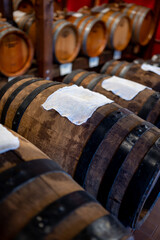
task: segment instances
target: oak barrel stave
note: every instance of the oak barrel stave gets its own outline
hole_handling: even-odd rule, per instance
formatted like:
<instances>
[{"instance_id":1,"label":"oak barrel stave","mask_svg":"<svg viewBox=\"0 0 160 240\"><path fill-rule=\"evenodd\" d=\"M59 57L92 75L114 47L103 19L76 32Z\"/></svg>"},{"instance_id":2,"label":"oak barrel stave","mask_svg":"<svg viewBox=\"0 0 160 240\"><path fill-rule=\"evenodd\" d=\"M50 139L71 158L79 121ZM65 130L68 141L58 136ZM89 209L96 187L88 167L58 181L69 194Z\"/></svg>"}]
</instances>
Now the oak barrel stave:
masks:
<instances>
[{"instance_id":1,"label":"oak barrel stave","mask_svg":"<svg viewBox=\"0 0 160 240\"><path fill-rule=\"evenodd\" d=\"M114 238L123 240L126 239L133 239L130 235L118 221L99 205L97 201L87 193L77 184L73 181L71 177L60 168L55 161L53 161L46 155L25 139L14 132L12 132L13 135L18 137L20 144L17 149L0 154L0 184L1 188L0 195L0 222L1 238L6 239L15 239L19 240L23 238L28 239L58 239L60 240L75 239L85 233L84 239L87 239L93 236L101 240ZM103 229L100 228L99 222L103 224ZM109 224L110 228L106 228L107 224ZM100 235L98 229L102 229Z\"/></svg>"},{"instance_id":2,"label":"oak barrel stave","mask_svg":"<svg viewBox=\"0 0 160 240\"><path fill-rule=\"evenodd\" d=\"M153 125L145 122L128 110L121 107L114 103L108 104L97 109L97 110L87 122L79 126L73 125L68 119L61 117L55 110L45 111L41 106L50 95L55 91L67 85L64 84L59 84L47 81L47 88L41 91L33 98L29 98L40 86L41 81L37 81L26 87L19 92L10 104L5 119L5 125L12 128L35 144L52 158L57 159L58 163L70 174L76 179L80 178L79 182L87 189L91 188L97 180L99 186L91 192L95 196L97 196L102 183L103 177L117 151L124 151L118 148L126 137L131 134L132 129L147 124L150 129L145 129L145 131L151 131ZM0 111L1 115L4 106L11 93L22 84L22 80L9 87L8 91L4 92L0 103ZM134 156L135 153L141 152L141 137L143 140L143 133L133 145L131 151L127 152L127 156L132 153ZM141 208L135 210L134 215L136 211L143 212L143 205L147 200L148 196L145 195L146 185L139 201ZM134 221L134 224L131 219L126 219L128 225L134 228L140 224L138 216ZM160 138L160 131L155 127L155 142L159 136ZM139 154L136 163L143 162L144 156ZM122 158L119 168L120 171L126 158ZM144 145L147 145L150 139L145 139ZM156 179L156 174L149 179L152 180ZM24 102L27 103L27 108L23 108ZM125 191L126 193L128 190L128 186L127 184ZM96 169L103 169L102 173ZM154 197L152 204L153 204L157 197ZM45 81L42 79L42 87ZM106 169L103 164L102 160L106 165ZM154 185L150 185L149 188L151 189ZM123 196L121 201L120 206L123 202ZM135 189L132 195L136 194ZM95 143L94 147L92 147L92 143ZM91 173L91 178L87 176ZM23 83L29 80L25 79ZM84 171L81 170L84 165ZM134 176L128 176L132 179ZM95 163L98 165L94 168ZM118 172L113 176L116 177ZM126 128L126 124L128 124L128 128ZM137 146L139 146L138 151L137 150ZM14 122L16 119L16 125ZM149 152L149 146L147 150ZM84 155L89 153L90 155ZM110 186L110 191L112 186Z\"/></svg>"},{"instance_id":3,"label":"oak barrel stave","mask_svg":"<svg viewBox=\"0 0 160 240\"><path fill-rule=\"evenodd\" d=\"M108 62L102 67L101 72L102 73L106 73L110 75L112 75L113 72L114 74L114 75L128 79L140 83L149 87L156 91L160 91L160 76L155 73L149 71L145 71L141 69L141 65L139 64L126 62L126 60L119 68L116 72L114 70L118 63L119 65L120 61L114 60L112 62Z\"/></svg>"},{"instance_id":4,"label":"oak barrel stave","mask_svg":"<svg viewBox=\"0 0 160 240\"><path fill-rule=\"evenodd\" d=\"M128 109L136 114L145 120L146 120L154 124L159 125L160 109L160 97L159 93L154 91L150 89L145 89L142 91L136 96L131 100L126 100L113 93L110 91L105 90L102 86L102 82L107 79L111 76L88 72L88 76L86 71L80 70L76 70L70 74L66 76L63 80L64 83L70 83L83 86L84 87L102 94L109 98L113 100L118 104ZM109 66L108 69L109 71Z\"/></svg>"}]
</instances>

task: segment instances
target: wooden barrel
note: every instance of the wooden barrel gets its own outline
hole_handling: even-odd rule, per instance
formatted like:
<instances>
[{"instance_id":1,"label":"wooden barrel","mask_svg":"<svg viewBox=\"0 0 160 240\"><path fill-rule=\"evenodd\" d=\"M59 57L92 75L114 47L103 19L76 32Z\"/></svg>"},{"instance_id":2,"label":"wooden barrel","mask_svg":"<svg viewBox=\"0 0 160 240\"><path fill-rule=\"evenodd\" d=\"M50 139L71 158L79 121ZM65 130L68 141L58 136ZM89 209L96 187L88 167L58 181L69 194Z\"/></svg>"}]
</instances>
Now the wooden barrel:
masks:
<instances>
[{"instance_id":1,"label":"wooden barrel","mask_svg":"<svg viewBox=\"0 0 160 240\"><path fill-rule=\"evenodd\" d=\"M7 76L17 76L22 74L26 72L29 68L31 64L33 57L33 47L31 42L25 33L9 24L4 22L0 22L0 51L1 55L0 62L0 72Z\"/></svg>"},{"instance_id":2,"label":"wooden barrel","mask_svg":"<svg viewBox=\"0 0 160 240\"><path fill-rule=\"evenodd\" d=\"M57 20L53 25L53 54L56 61L62 63L72 62L77 56L79 52L80 48L80 38L76 27L71 23L65 20Z\"/></svg>"},{"instance_id":3,"label":"wooden barrel","mask_svg":"<svg viewBox=\"0 0 160 240\"><path fill-rule=\"evenodd\" d=\"M36 28L35 15L33 14L28 14L24 13L21 11L15 11L13 14L14 19L20 29L26 33L30 38L33 44L34 48L36 47Z\"/></svg>"},{"instance_id":4,"label":"wooden barrel","mask_svg":"<svg viewBox=\"0 0 160 240\"><path fill-rule=\"evenodd\" d=\"M160 67L160 61L156 60L158 61L155 60L154 62L152 59L146 60L139 58L141 59L136 59L135 58L134 63L139 64L143 65L141 64L145 63L153 66Z\"/></svg>"},{"instance_id":5,"label":"wooden barrel","mask_svg":"<svg viewBox=\"0 0 160 240\"><path fill-rule=\"evenodd\" d=\"M72 62L77 56L79 52L80 48L80 40L78 32L75 26L71 23L63 19L64 20L59 20L53 23L53 55L55 60L60 63L65 63ZM21 17L19 17L15 12L14 16L15 20L17 23L20 29L27 33L30 37L32 41L34 46L36 47L36 27L35 16L31 14L32 15L25 15Z\"/></svg>"},{"instance_id":6,"label":"wooden barrel","mask_svg":"<svg viewBox=\"0 0 160 240\"><path fill-rule=\"evenodd\" d=\"M115 11L110 8L105 8L102 10L101 8L97 8L97 7L93 9L92 10L92 14L96 14L96 16L100 18L106 25L108 32L109 37L108 42L108 47L114 49L121 51L125 49L128 45L131 39L131 29L130 20L128 16L127 15L120 12Z\"/></svg>"},{"instance_id":7,"label":"wooden barrel","mask_svg":"<svg viewBox=\"0 0 160 240\"><path fill-rule=\"evenodd\" d=\"M107 30L105 25L103 21L92 16L84 16L78 17L75 14L71 16L66 19L71 22L76 26L79 31L80 36L81 40L81 50L84 55L91 57L95 57L101 54L103 51L106 45L107 41Z\"/></svg>"},{"instance_id":8,"label":"wooden barrel","mask_svg":"<svg viewBox=\"0 0 160 240\"><path fill-rule=\"evenodd\" d=\"M160 96L159 92L155 92L154 90L148 89L147 88L140 92L134 98L130 100L126 100L112 92L103 88L102 85L103 81L110 78L110 76L106 75L98 74L94 72L89 72L82 70L75 70L70 74L66 76L63 80L64 83L72 83L77 85L80 86L80 85L88 89L93 91L98 92L113 100L118 104L128 109L136 114L145 120L146 120L154 124L158 127L160 128ZM114 86L114 81L113 84Z\"/></svg>"},{"instance_id":9,"label":"wooden barrel","mask_svg":"<svg viewBox=\"0 0 160 240\"><path fill-rule=\"evenodd\" d=\"M86 192L76 183L72 180L70 176L62 170L56 162L50 159L36 147L16 133L9 131L5 129L9 135L11 133L13 138L17 137L19 142L19 147L13 150L5 149L3 145L3 153L0 154L1 165L0 166L0 184L1 188L0 193L0 223L1 239L9 240L10 239L29 239L55 239L59 240L80 239L91 239L93 236L101 240L106 239L129 240L133 239L123 226L92 197ZM1 131L4 130L3 126L0 125Z\"/></svg>"},{"instance_id":10,"label":"wooden barrel","mask_svg":"<svg viewBox=\"0 0 160 240\"><path fill-rule=\"evenodd\" d=\"M13 7L14 11L19 10L26 13L30 13L34 11L34 0L13 0Z\"/></svg>"},{"instance_id":11,"label":"wooden barrel","mask_svg":"<svg viewBox=\"0 0 160 240\"><path fill-rule=\"evenodd\" d=\"M106 104L98 108L86 122L80 125L76 125L53 109L48 111L41 106L51 94L58 90L62 91L62 88L67 86L66 84L33 78L27 77L15 78L0 90L0 119L5 125L14 130L29 140L61 165L63 169L73 176L75 180L94 196L110 211L126 225L135 228L142 224L150 212L159 192L159 180L160 134L160 130L150 123L143 120L128 110L121 107L114 103Z\"/></svg>"},{"instance_id":12,"label":"wooden barrel","mask_svg":"<svg viewBox=\"0 0 160 240\"><path fill-rule=\"evenodd\" d=\"M160 76L155 73L149 71L145 71L142 69L140 64L132 63L134 62L130 63L125 61L123 61L112 60L105 63L101 70L101 73L106 73L110 75L114 75L134 81L142 84L152 88L152 89L156 91L160 91Z\"/></svg>"},{"instance_id":13,"label":"wooden barrel","mask_svg":"<svg viewBox=\"0 0 160 240\"><path fill-rule=\"evenodd\" d=\"M127 14L131 20L132 28L132 38L133 42L138 43L143 46L148 44L152 37L154 32L155 26L154 18L153 13L151 9L133 4L129 4L123 9L123 13Z\"/></svg>"}]
</instances>

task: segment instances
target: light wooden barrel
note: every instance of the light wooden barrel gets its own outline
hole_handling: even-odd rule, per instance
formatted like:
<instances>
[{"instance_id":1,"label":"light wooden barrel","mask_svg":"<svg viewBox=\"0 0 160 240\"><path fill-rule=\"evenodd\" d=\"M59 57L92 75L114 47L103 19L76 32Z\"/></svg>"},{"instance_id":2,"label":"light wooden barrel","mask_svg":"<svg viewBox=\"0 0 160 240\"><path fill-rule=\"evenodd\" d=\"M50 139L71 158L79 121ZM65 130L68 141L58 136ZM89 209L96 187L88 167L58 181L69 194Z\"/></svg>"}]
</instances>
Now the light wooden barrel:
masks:
<instances>
[{"instance_id":1,"label":"light wooden barrel","mask_svg":"<svg viewBox=\"0 0 160 240\"><path fill-rule=\"evenodd\" d=\"M12 134L19 138L20 144L18 149L6 152L0 154L0 184L1 188L0 193L0 223L1 239L9 240L10 239L15 239L19 240L24 239L28 240L35 239L56 239L67 240L72 239L76 240L81 239L90 239L94 237L101 240L106 239L129 240L133 239L123 226L92 197L86 192L76 183L72 179L69 175L62 170L56 162L49 159L46 155L25 139L17 134L12 132Z\"/></svg>"},{"instance_id":2,"label":"light wooden barrel","mask_svg":"<svg viewBox=\"0 0 160 240\"><path fill-rule=\"evenodd\" d=\"M35 18L34 14L23 14L23 13L19 11L15 11L14 14L14 19L20 29L26 33L30 38L33 44L34 48L36 47L36 25Z\"/></svg>"},{"instance_id":3,"label":"light wooden barrel","mask_svg":"<svg viewBox=\"0 0 160 240\"><path fill-rule=\"evenodd\" d=\"M76 26L79 31L80 36L81 40L81 49L82 53L86 55L86 56L93 57L99 56L103 51L107 43L107 40L108 36L106 27L103 21L92 16L86 16L76 17L75 15L67 18L67 20L71 22Z\"/></svg>"},{"instance_id":4,"label":"light wooden barrel","mask_svg":"<svg viewBox=\"0 0 160 240\"><path fill-rule=\"evenodd\" d=\"M26 72L29 68L31 64L33 57L33 47L31 42L25 33L9 24L4 22L0 22L0 51L1 55L0 62L0 72L7 76L17 76L22 74Z\"/></svg>"},{"instance_id":5,"label":"light wooden barrel","mask_svg":"<svg viewBox=\"0 0 160 240\"><path fill-rule=\"evenodd\" d=\"M79 52L80 48L80 40L78 32L75 26L71 23L65 20L57 20L57 21L53 23L53 55L55 60L60 63L65 63L72 62L77 56ZM26 15L21 18L16 18L15 14L15 19L20 29L21 29L27 33L30 37L32 41L34 46L36 47L36 24L34 15Z\"/></svg>"},{"instance_id":6,"label":"light wooden barrel","mask_svg":"<svg viewBox=\"0 0 160 240\"><path fill-rule=\"evenodd\" d=\"M71 83L75 84L79 86L82 86L90 90L92 90L100 93L113 100L118 104L128 109L136 114L145 120L149 121L155 125L160 128L160 93L150 89L145 89L142 91L138 93L138 95L131 100L126 100L122 98L110 91L105 90L102 86L102 82L107 79L111 77L110 76L102 74L98 74L94 72L89 72L82 70L75 70L70 74L66 76L63 80L64 83Z\"/></svg>"},{"instance_id":7,"label":"light wooden barrel","mask_svg":"<svg viewBox=\"0 0 160 240\"><path fill-rule=\"evenodd\" d=\"M133 4L129 4L123 9L123 13L127 14L130 17L132 26L132 38L133 42L138 43L143 46L148 44L152 37L154 32L155 26L154 18L153 13L151 9Z\"/></svg>"},{"instance_id":8,"label":"light wooden barrel","mask_svg":"<svg viewBox=\"0 0 160 240\"><path fill-rule=\"evenodd\" d=\"M30 13L34 11L34 0L12 0L13 2L13 9L16 10L14 11L19 10L26 13Z\"/></svg>"},{"instance_id":9,"label":"light wooden barrel","mask_svg":"<svg viewBox=\"0 0 160 240\"><path fill-rule=\"evenodd\" d=\"M80 39L79 34L75 26L71 23L65 20L57 20L53 25L53 53L54 57L58 62L63 63L72 62L77 56L80 50Z\"/></svg>"},{"instance_id":10,"label":"light wooden barrel","mask_svg":"<svg viewBox=\"0 0 160 240\"><path fill-rule=\"evenodd\" d=\"M101 73L106 73L110 75L114 75L134 81L142 84L152 88L152 89L156 91L160 91L160 76L155 73L149 71L145 71L142 69L140 64L133 63L135 62L130 63L126 61L122 61L112 60L107 62L102 66Z\"/></svg>"},{"instance_id":11,"label":"light wooden barrel","mask_svg":"<svg viewBox=\"0 0 160 240\"><path fill-rule=\"evenodd\" d=\"M47 111L41 106L52 93L61 88L66 86L66 84L44 80L26 77L19 78L14 79L0 90L0 119L5 125L14 130L29 140L61 165L65 171L72 175L77 182L96 198L127 226L135 228L142 224L149 214L159 192L159 182L160 130L150 123L146 122L128 110L121 107L114 103L108 104L98 108L87 122L79 126L72 123L66 118L63 117L54 110Z\"/></svg>"},{"instance_id":12,"label":"light wooden barrel","mask_svg":"<svg viewBox=\"0 0 160 240\"><path fill-rule=\"evenodd\" d=\"M128 16L127 15L120 12L115 11L110 8L105 8L103 9L99 8L96 8L92 9L92 14L93 14L100 18L106 25L108 32L109 37L108 42L108 47L121 51L125 49L128 45L131 39L131 29L130 20Z\"/></svg>"}]
</instances>

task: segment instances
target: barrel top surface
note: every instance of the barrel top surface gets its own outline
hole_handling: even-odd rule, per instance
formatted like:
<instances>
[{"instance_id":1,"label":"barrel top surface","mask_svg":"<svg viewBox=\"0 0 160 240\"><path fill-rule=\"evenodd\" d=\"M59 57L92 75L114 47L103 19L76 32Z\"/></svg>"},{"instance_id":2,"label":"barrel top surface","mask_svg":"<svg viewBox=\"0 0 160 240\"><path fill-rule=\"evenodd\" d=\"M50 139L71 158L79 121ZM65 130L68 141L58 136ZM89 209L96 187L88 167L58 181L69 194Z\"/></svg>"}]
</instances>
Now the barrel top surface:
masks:
<instances>
[{"instance_id":1,"label":"barrel top surface","mask_svg":"<svg viewBox=\"0 0 160 240\"><path fill-rule=\"evenodd\" d=\"M130 25L129 19L125 16L123 16L120 20L115 29L114 36L112 42L113 40L113 47L114 45L116 49L122 51L120 50L124 50L127 46L131 38L131 34Z\"/></svg>"},{"instance_id":2,"label":"barrel top surface","mask_svg":"<svg viewBox=\"0 0 160 240\"><path fill-rule=\"evenodd\" d=\"M53 51L57 61L58 61L62 63L71 62L74 60L78 53L80 49L80 41L78 32L74 25L66 21L61 21L63 22L56 23L59 25L55 25L55 30L53 27Z\"/></svg>"},{"instance_id":3,"label":"barrel top surface","mask_svg":"<svg viewBox=\"0 0 160 240\"><path fill-rule=\"evenodd\" d=\"M82 48L84 53L87 53L88 56L93 57L98 56L104 49L106 45L108 39L107 34L107 30L105 24L100 20L94 19L87 24L83 31L83 37ZM97 35L98 37L98 42L97 39Z\"/></svg>"},{"instance_id":4,"label":"barrel top surface","mask_svg":"<svg viewBox=\"0 0 160 240\"><path fill-rule=\"evenodd\" d=\"M28 69L31 63L31 61L33 57L33 49L32 45L30 41L26 35L20 31L15 29L16 28L9 28L2 32L1 31L0 40L0 50L1 54L0 65L0 71L5 75L10 76L14 76L19 75L23 73Z\"/></svg>"}]
</instances>

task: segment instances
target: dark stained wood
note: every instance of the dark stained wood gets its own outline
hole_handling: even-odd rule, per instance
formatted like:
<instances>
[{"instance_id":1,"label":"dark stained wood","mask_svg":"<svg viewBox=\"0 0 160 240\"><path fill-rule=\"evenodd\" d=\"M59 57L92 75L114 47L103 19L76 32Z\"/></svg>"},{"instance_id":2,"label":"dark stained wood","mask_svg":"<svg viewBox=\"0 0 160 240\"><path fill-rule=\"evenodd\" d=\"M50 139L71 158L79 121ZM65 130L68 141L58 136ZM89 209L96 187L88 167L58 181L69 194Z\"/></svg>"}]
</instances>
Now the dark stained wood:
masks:
<instances>
[{"instance_id":1,"label":"dark stained wood","mask_svg":"<svg viewBox=\"0 0 160 240\"><path fill-rule=\"evenodd\" d=\"M8 84L8 79L3 76L0 76L0 90L7 82Z\"/></svg>"},{"instance_id":2,"label":"dark stained wood","mask_svg":"<svg viewBox=\"0 0 160 240\"><path fill-rule=\"evenodd\" d=\"M160 91L160 76L154 73L149 71L145 71L141 69L141 65L139 64L133 63L133 64L123 76L125 78L142 84L152 88L152 89L156 91ZM112 72L118 63L120 63L121 62L116 60L111 62L105 72L105 68L103 72L104 73L108 73L106 74L112 75ZM114 75L119 76L124 67L130 64L129 62L124 61L124 63L118 68L116 72L114 72ZM102 70L101 71L102 73Z\"/></svg>"},{"instance_id":3,"label":"dark stained wood","mask_svg":"<svg viewBox=\"0 0 160 240\"><path fill-rule=\"evenodd\" d=\"M53 13L53 0L36 0L35 3L35 9L36 23L37 35L36 33L37 41L36 39L37 45L36 53L37 57L38 67L39 76L43 77L47 79L51 79L51 71L53 59L52 50L52 33Z\"/></svg>"},{"instance_id":4,"label":"dark stained wood","mask_svg":"<svg viewBox=\"0 0 160 240\"><path fill-rule=\"evenodd\" d=\"M1 238L6 239L13 239L22 232L25 239L31 239L32 234L36 234L38 240L42 234L48 239L67 240L72 239L81 233L85 228L94 223L94 227L102 233L103 233L103 236L114 235L114 239L129 240L131 234L127 231L96 201L86 193L83 190L78 184L74 182L72 178L67 174L46 155L25 139L16 133L11 131L13 135L19 138L20 145L16 150L8 151L0 154L0 182L1 186L5 184L6 189L10 185L10 189L7 195L5 195L5 191L0 190L0 212L0 223ZM55 204L54 211L48 215L48 212L45 213L45 217L43 220L43 213L47 207L49 207ZM32 232L22 230L24 229L33 218L34 220L34 225L32 222ZM100 233L94 233L94 228L92 228L88 233L88 237L92 237L93 233L97 237L101 235ZM103 228L96 224L96 221L103 219ZM4 178L4 174L11 170L13 171L11 176ZM19 181L28 175L30 170L33 174L29 174L29 178L21 183ZM32 170L27 167L22 168L22 164L26 166L28 161L30 165L32 164ZM42 172L42 166L39 174L35 171L39 171L41 162L46 171ZM16 173L12 170L18 166ZM13 187L16 181L18 187ZM107 227L107 222L109 225L109 221L111 226ZM47 168L50 164L50 169ZM10 181L12 184L8 185ZM49 229L46 232L45 229Z\"/></svg>"},{"instance_id":5,"label":"dark stained wood","mask_svg":"<svg viewBox=\"0 0 160 240\"><path fill-rule=\"evenodd\" d=\"M20 134L28 139L51 157L55 159L58 163L82 185L103 203L113 213L118 216L123 204L123 198L129 190L135 199L137 197L138 187L144 186L137 183L135 187L130 187L130 182L132 182L134 174L143 167L144 155L147 155L151 147L160 136L160 130L151 124L145 122L128 110L121 107L114 103L108 104L98 108L87 122L79 126L73 124L66 118L61 117L55 110L48 111L44 110L41 106L50 95L57 90L67 85L64 84L58 84L50 87L38 94L35 99L31 102L21 118L20 123L17 130ZM6 110L6 116L4 120L6 126L12 128L13 120L17 110L24 100L24 96L26 97L34 90L41 85L49 82L45 80L32 83L19 92L10 104L8 110ZM138 199L138 204L140 208L135 210L133 214L137 211L138 217L143 211L143 204L149 198L146 194L146 187L151 189L155 186L149 183L157 177L159 170L156 168L157 172L154 176L147 178L148 183L143 190L143 198ZM9 97L15 90L30 79L25 79L16 83L5 93L0 102L0 118L6 102ZM132 136L131 131L137 136L130 142L129 147L124 158L117 162L116 153L121 157L121 152L127 141L127 136ZM84 163L82 160L82 155L89 140L97 130L98 137L93 137L92 147L87 150L86 154L94 152L91 156L86 155ZM127 219L125 224L134 227L138 226L145 220L146 214L143 219L136 218L134 223ZM117 207L117 196L112 198L108 197L115 194L115 189L120 189L123 182L127 183L119 194L120 200ZM113 172L108 170L113 168L113 163L116 167L110 181L105 179L107 176L110 180L109 174ZM132 201L128 200L124 208L129 209L132 205ZM146 177L141 176L141 181L146 181ZM132 158L134 162L134 167L132 170ZM103 120L108 122L103 126ZM80 180L77 174L79 168ZM103 130L98 130L100 125ZM80 161L82 161L82 165L80 168ZM149 207L147 214L151 211ZM121 177L121 181L116 181ZM108 203L111 199L112 204ZM88 165L84 166L88 161ZM154 197L151 202L155 200ZM155 161L154 156L152 159ZM124 175L121 174L125 171ZM83 174L85 178L83 180Z\"/></svg>"},{"instance_id":6,"label":"dark stained wood","mask_svg":"<svg viewBox=\"0 0 160 240\"><path fill-rule=\"evenodd\" d=\"M105 90L102 86L102 82L106 79L110 78L111 77L107 75L103 75L105 76L95 73L91 73L90 75L86 76L83 80L80 85L86 88L88 88L88 84L89 84L97 77L101 77L100 81L98 82L92 90L100 93L113 100L118 104L128 109L136 114L138 114L141 110L148 99L154 94L155 94L155 91L148 89L146 89L142 91L133 99L128 101L123 99L110 91ZM144 117L145 120L149 121L154 124L155 124L160 116L160 99L156 99L158 100L156 101L154 107L147 112L147 117ZM87 71L83 71L83 69L81 72L76 74L73 78L70 78L70 83L76 84L76 81ZM65 77L67 78L66 79L69 78L70 75L69 75ZM65 78L64 77L64 81L65 83Z\"/></svg>"},{"instance_id":7,"label":"dark stained wood","mask_svg":"<svg viewBox=\"0 0 160 240\"><path fill-rule=\"evenodd\" d=\"M135 240L143 240L141 239L150 240L160 240L160 198L159 198L150 215L146 221L141 227L140 229L134 232L134 234Z\"/></svg>"},{"instance_id":8,"label":"dark stained wood","mask_svg":"<svg viewBox=\"0 0 160 240\"><path fill-rule=\"evenodd\" d=\"M73 61L72 66L72 70L79 69L79 68L82 69L88 69L92 70L93 69L89 67L89 58L84 56L80 56L78 57ZM99 64L98 68L107 61L111 59L112 59L113 55L113 51L109 50L107 50L103 52L99 57ZM57 64L53 64L52 67L51 74L52 78L55 78L60 76L60 66Z\"/></svg>"}]
</instances>

